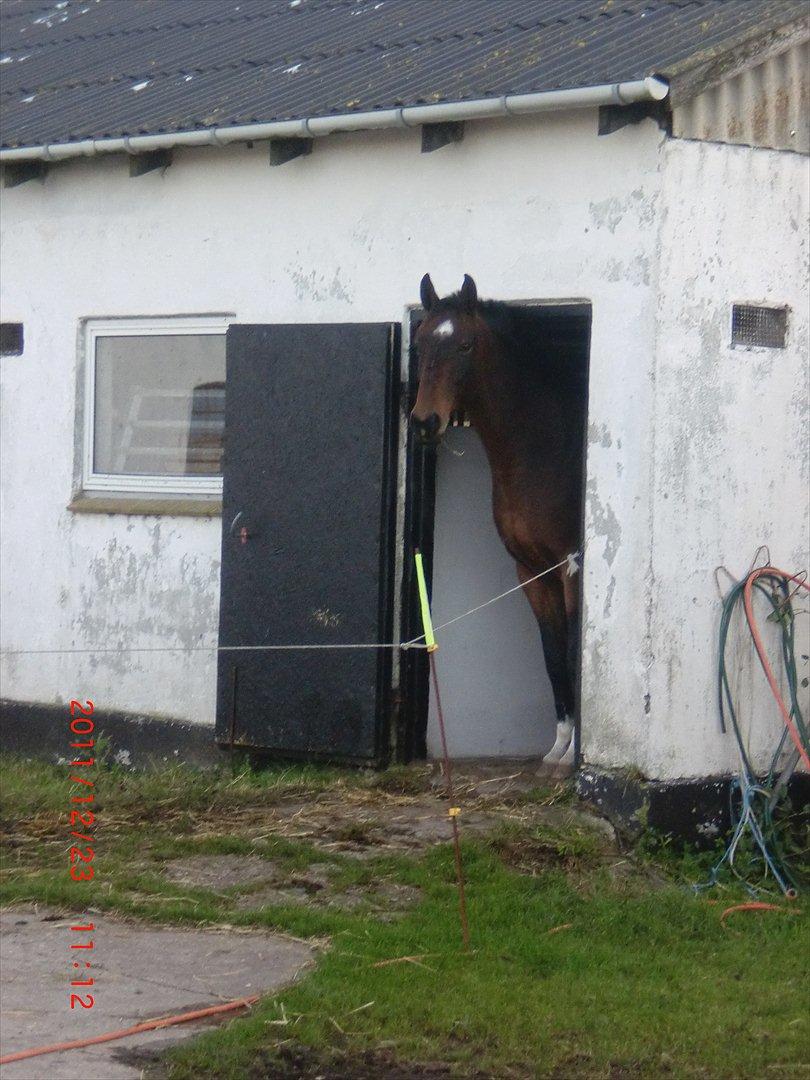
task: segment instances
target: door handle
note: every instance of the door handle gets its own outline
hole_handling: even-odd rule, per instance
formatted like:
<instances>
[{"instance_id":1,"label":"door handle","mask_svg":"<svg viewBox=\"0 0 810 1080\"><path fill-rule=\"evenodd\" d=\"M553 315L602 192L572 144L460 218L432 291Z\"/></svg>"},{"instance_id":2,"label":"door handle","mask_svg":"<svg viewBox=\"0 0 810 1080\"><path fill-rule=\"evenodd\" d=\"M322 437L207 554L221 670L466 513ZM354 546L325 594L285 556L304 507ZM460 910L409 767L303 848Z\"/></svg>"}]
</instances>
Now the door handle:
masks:
<instances>
[{"instance_id":1,"label":"door handle","mask_svg":"<svg viewBox=\"0 0 810 1080\"><path fill-rule=\"evenodd\" d=\"M235 516L232 521L229 528L229 535L234 539L238 539L243 546L254 533L248 528L243 511L239 511Z\"/></svg>"}]
</instances>

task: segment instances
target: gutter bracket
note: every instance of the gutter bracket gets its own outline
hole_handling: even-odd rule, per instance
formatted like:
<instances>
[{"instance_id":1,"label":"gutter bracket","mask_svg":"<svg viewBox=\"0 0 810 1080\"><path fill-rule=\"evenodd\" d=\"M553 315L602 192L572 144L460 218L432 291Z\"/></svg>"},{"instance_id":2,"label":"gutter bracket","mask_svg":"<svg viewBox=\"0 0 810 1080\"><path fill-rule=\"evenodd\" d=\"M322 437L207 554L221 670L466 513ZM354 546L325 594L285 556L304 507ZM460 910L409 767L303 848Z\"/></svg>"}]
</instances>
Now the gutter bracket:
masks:
<instances>
[{"instance_id":1,"label":"gutter bracket","mask_svg":"<svg viewBox=\"0 0 810 1080\"><path fill-rule=\"evenodd\" d=\"M291 138L279 138L271 139L269 143L269 163L271 167L280 166L299 157L311 154L314 140L311 138L293 137Z\"/></svg>"},{"instance_id":2,"label":"gutter bracket","mask_svg":"<svg viewBox=\"0 0 810 1080\"><path fill-rule=\"evenodd\" d=\"M18 186L31 180L44 180L49 169L48 163L44 160L24 160L17 162L10 162L3 165L3 188L7 189Z\"/></svg>"},{"instance_id":3,"label":"gutter bracket","mask_svg":"<svg viewBox=\"0 0 810 1080\"><path fill-rule=\"evenodd\" d=\"M462 141L464 136L464 121L447 121L430 124L422 124L421 129L421 153L429 153L439 149L451 143Z\"/></svg>"},{"instance_id":4,"label":"gutter bracket","mask_svg":"<svg viewBox=\"0 0 810 1080\"><path fill-rule=\"evenodd\" d=\"M129 174L131 178L137 177L158 169L168 168L172 162L172 151L168 149L159 149L154 151L139 153L130 152L129 163Z\"/></svg>"},{"instance_id":5,"label":"gutter bracket","mask_svg":"<svg viewBox=\"0 0 810 1080\"><path fill-rule=\"evenodd\" d=\"M639 101L628 104L604 105L599 107L598 116L598 136L611 134L629 125L637 124L648 118L654 120L660 129L670 134L671 130L671 113L662 101Z\"/></svg>"}]
</instances>

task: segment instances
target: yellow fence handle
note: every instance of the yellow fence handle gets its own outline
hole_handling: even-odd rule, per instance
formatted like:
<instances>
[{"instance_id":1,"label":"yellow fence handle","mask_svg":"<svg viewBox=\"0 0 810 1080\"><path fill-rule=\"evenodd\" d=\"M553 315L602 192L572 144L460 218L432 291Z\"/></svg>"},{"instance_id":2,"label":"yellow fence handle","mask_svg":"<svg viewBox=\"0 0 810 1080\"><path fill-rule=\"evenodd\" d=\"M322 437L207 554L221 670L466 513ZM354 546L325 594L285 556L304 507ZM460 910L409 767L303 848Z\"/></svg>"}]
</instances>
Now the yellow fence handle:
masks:
<instances>
[{"instance_id":1,"label":"yellow fence handle","mask_svg":"<svg viewBox=\"0 0 810 1080\"><path fill-rule=\"evenodd\" d=\"M421 551L415 551L415 560L424 636L428 651L434 651L437 647L434 636L430 608L428 598Z\"/></svg>"}]
</instances>

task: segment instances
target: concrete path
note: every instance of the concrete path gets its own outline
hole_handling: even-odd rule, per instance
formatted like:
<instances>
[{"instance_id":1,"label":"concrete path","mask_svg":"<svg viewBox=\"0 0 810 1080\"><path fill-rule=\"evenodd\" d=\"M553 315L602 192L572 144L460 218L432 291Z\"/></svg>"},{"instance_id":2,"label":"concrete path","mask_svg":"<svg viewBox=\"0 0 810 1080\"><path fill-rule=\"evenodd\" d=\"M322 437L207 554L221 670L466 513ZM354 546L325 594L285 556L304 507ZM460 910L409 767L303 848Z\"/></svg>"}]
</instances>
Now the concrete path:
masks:
<instances>
[{"instance_id":1,"label":"concrete path","mask_svg":"<svg viewBox=\"0 0 810 1080\"><path fill-rule=\"evenodd\" d=\"M102 914L89 916L96 928L92 934L72 932L69 927L86 919L58 916L44 908L20 907L0 912L0 1056L23 1049L90 1036L123 1028L163 1015L180 1013L276 989L292 980L313 957L311 948L285 936L253 931L196 931L126 922ZM0 1067L1 1080L135 1080L141 1076L137 1052L154 1050L205 1030L205 1021L185 1024L86 1048L36 1057ZM68 985L75 976L74 962L83 965L89 959L94 985L86 989ZM91 1009L70 1008L70 993L94 993L96 1002ZM93 950L71 950L71 945L93 939Z\"/></svg>"}]
</instances>

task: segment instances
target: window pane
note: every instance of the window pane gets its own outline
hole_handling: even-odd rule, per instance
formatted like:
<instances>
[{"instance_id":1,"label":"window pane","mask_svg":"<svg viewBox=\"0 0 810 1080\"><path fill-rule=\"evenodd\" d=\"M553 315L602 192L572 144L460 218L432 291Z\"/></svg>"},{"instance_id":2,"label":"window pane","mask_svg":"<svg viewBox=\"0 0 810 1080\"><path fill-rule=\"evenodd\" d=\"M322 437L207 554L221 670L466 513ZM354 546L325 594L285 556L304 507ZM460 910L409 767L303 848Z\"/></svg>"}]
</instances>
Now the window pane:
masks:
<instances>
[{"instance_id":1,"label":"window pane","mask_svg":"<svg viewBox=\"0 0 810 1080\"><path fill-rule=\"evenodd\" d=\"M165 475L220 475L224 421L225 336L218 333L98 337L96 344L94 459L95 473Z\"/></svg>"}]
</instances>

